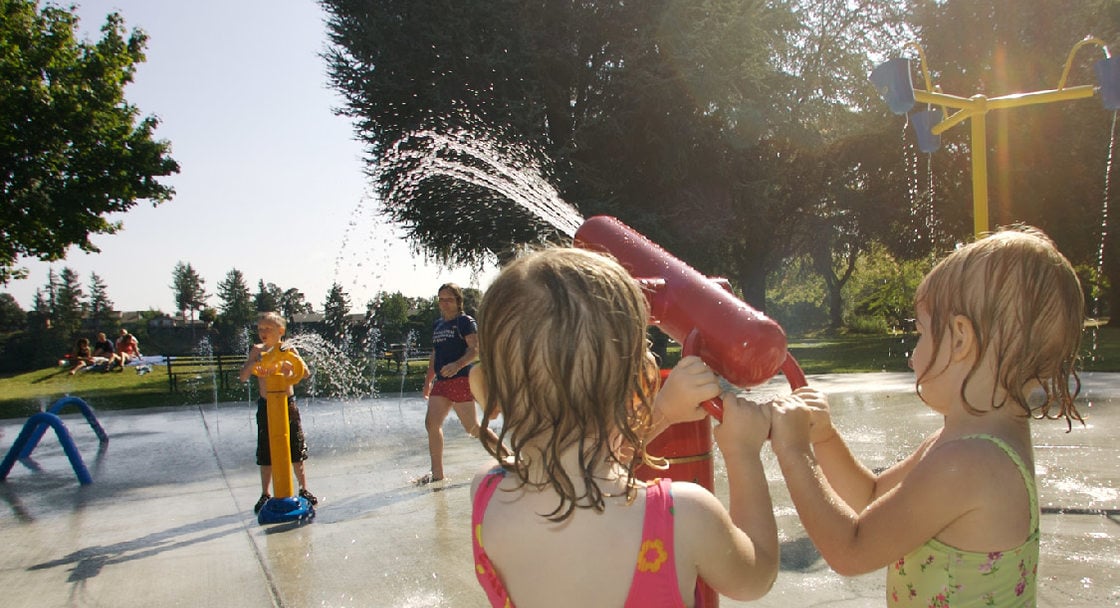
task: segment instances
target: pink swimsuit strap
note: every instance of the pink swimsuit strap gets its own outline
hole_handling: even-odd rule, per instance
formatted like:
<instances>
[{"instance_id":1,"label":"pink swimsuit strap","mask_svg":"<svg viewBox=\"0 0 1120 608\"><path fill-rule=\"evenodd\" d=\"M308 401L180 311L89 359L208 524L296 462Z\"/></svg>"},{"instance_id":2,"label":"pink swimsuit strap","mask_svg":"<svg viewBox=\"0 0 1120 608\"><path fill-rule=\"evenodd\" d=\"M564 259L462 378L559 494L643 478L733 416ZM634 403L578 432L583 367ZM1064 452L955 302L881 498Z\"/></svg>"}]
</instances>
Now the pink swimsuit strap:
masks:
<instances>
[{"instance_id":1,"label":"pink swimsuit strap","mask_svg":"<svg viewBox=\"0 0 1120 608\"><path fill-rule=\"evenodd\" d=\"M646 489L645 513L642 539L628 596L625 604L625 608L684 608L678 585L674 551L674 530L671 479L652 480ZM472 507L472 544L477 578L494 608L514 608L513 604L499 576L482 545L482 521L489 502L507 472L497 466L484 477L476 493ZM695 606L702 608L700 595L697 589Z\"/></svg>"},{"instance_id":2,"label":"pink swimsuit strap","mask_svg":"<svg viewBox=\"0 0 1120 608\"><path fill-rule=\"evenodd\" d=\"M476 575L492 606L496 608L513 608L513 604L501 580L489 558L482 547L482 521L487 507L495 491L506 474L505 470L500 467L496 467L485 475L475 495L472 507L472 546L475 564Z\"/></svg>"},{"instance_id":3,"label":"pink swimsuit strap","mask_svg":"<svg viewBox=\"0 0 1120 608\"><path fill-rule=\"evenodd\" d=\"M647 484L642 540L625 608L684 608L679 588L674 547L674 514L670 479L654 479Z\"/></svg>"}]
</instances>

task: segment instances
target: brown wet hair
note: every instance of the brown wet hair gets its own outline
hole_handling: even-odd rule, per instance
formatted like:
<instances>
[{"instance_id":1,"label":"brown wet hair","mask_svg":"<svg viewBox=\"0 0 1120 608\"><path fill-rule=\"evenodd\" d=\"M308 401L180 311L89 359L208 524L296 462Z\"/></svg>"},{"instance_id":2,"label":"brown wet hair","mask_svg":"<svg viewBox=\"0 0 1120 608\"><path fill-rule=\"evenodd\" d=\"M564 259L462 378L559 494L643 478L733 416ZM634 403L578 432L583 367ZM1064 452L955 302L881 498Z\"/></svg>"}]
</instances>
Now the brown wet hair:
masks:
<instances>
[{"instance_id":1,"label":"brown wet hair","mask_svg":"<svg viewBox=\"0 0 1120 608\"><path fill-rule=\"evenodd\" d=\"M604 463L622 468L626 475L626 498L631 501L636 496L635 459L663 468L665 461L646 455L642 439L651 427L652 397L659 378L656 363L649 353L646 335L648 306L639 286L615 260L601 254L573 248L549 248L526 254L504 268L485 293L480 309L479 324L480 359L486 398L484 408L486 418L499 411L505 418L498 445L509 444L512 460L503 461L492 445L486 448L525 485L537 489L552 488L561 498L555 510L543 515L554 521L566 520L576 508L605 509L604 493L596 481ZM581 475L573 480L561 466L561 455L574 446L578 450Z\"/></svg>"}]
</instances>

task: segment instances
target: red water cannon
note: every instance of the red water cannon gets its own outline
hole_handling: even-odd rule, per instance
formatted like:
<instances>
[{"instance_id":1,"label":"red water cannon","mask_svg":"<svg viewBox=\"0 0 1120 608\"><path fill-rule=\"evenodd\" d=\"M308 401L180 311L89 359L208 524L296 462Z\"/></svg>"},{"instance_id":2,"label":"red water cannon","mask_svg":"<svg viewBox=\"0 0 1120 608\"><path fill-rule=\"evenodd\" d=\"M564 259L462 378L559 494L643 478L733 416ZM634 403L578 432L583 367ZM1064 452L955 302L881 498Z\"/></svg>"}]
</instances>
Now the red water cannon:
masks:
<instances>
[{"instance_id":1,"label":"red water cannon","mask_svg":"<svg viewBox=\"0 0 1120 608\"><path fill-rule=\"evenodd\" d=\"M584 222L574 235L574 246L608 253L618 260L643 287L650 306L651 322L682 345L682 355L697 355L719 375L732 384L745 388L763 383L781 371L794 389L807 385L804 374L793 357L788 353L785 333L778 324L736 297L725 279L706 277L614 217L594 216ZM718 399L703 404L716 419L723 418Z\"/></svg>"},{"instance_id":2,"label":"red water cannon","mask_svg":"<svg viewBox=\"0 0 1120 608\"><path fill-rule=\"evenodd\" d=\"M698 355L715 372L736 386L746 388L766 382L780 370L794 389L807 385L805 376L794 358L788 353L785 333L779 325L737 298L726 280L705 277L614 217L596 216L585 221L575 234L573 246L611 254L642 286L650 306L650 321L682 345L682 355ZM646 481L662 476L696 483L714 492L714 474L710 422L706 419L672 425L646 447L647 451L665 458L669 466L664 472L640 465L635 470L637 477ZM718 607L719 595L700 579L697 586L705 607ZM722 422L722 404L718 398L701 404L711 415ZM663 380L669 370L662 370Z\"/></svg>"}]
</instances>

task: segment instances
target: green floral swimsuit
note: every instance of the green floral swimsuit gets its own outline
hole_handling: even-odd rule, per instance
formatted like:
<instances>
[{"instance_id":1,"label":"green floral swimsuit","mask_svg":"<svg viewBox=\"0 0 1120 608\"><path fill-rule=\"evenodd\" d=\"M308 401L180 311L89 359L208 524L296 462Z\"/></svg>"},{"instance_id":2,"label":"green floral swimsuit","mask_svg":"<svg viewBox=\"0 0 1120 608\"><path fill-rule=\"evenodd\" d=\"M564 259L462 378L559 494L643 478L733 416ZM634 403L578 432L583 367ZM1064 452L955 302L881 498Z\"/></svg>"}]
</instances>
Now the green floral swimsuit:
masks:
<instances>
[{"instance_id":1,"label":"green floral swimsuit","mask_svg":"<svg viewBox=\"0 0 1120 608\"><path fill-rule=\"evenodd\" d=\"M1004 607L1035 606L1037 569L1040 541L1037 490L1033 476L1019 456L1006 442L989 435L971 435L963 439L982 439L990 441L1002 449L1018 467L1028 491L1030 505L1031 533L1022 545L1009 551L987 553L962 551L933 538L887 568L887 606L954 607L995 606Z\"/></svg>"}]
</instances>

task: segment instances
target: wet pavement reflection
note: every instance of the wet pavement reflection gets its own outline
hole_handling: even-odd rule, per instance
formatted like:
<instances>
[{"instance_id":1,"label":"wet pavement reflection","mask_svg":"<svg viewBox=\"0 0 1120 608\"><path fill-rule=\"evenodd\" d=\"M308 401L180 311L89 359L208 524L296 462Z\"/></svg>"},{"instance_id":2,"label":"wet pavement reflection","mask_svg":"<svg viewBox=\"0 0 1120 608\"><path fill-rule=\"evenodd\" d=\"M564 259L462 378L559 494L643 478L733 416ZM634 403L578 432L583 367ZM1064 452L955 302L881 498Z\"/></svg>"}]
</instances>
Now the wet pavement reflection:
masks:
<instances>
[{"instance_id":1,"label":"wet pavement reflection","mask_svg":"<svg viewBox=\"0 0 1120 608\"><path fill-rule=\"evenodd\" d=\"M253 459L255 440L254 406L246 402L97 414L111 441L102 447L79 414L63 416L95 482L80 486L57 440L48 433L29 460L18 462L0 489L0 547L0 580L5 606L303 606L486 607L486 600L474 577L469 538L469 481L488 458L475 439L468 438L452 415L445 426L447 480L420 488L410 482L428 469L423 400L417 394L353 402L305 400L300 405L311 454L307 469L310 489L322 499L313 523L260 526L251 512L259 493L259 474ZM1067 433L1063 422L1033 422L1043 534L1038 606L1109 606L1120 602L1120 374L1087 374L1080 403L1087 422ZM809 382L831 393L836 425L868 467L890 466L939 424L914 396L912 374L813 375ZM884 606L882 571L848 579L832 573L804 535L772 454L763 452L783 544L781 571L772 593L749 606ZM0 420L0 448L7 452L25 421ZM716 455L716 494L726 502L723 465ZM754 391L758 396L785 390L780 379ZM721 606L748 606L723 598Z\"/></svg>"}]
</instances>

